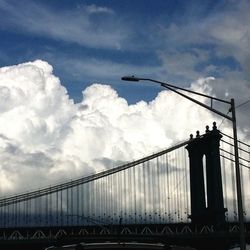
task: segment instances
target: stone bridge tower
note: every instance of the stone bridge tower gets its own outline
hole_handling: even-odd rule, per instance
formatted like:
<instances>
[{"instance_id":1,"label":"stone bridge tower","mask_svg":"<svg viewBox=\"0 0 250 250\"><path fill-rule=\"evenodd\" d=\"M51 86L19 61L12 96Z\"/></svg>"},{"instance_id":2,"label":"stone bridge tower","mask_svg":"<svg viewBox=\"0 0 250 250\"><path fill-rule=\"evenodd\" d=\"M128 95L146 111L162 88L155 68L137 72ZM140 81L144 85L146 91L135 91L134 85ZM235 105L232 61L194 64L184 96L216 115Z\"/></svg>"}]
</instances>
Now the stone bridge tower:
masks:
<instances>
[{"instance_id":1,"label":"stone bridge tower","mask_svg":"<svg viewBox=\"0 0 250 250\"><path fill-rule=\"evenodd\" d=\"M191 135L190 141L186 148L189 154L190 170L190 180L191 202L191 213L190 217L193 224L198 225L214 225L218 229L223 228L225 221L225 214L226 210L224 207L221 170L220 157L220 152L219 147L222 136L216 126L214 121L212 130L211 131L207 125L206 129L206 133L200 137L198 130L195 138Z\"/></svg>"}]
</instances>

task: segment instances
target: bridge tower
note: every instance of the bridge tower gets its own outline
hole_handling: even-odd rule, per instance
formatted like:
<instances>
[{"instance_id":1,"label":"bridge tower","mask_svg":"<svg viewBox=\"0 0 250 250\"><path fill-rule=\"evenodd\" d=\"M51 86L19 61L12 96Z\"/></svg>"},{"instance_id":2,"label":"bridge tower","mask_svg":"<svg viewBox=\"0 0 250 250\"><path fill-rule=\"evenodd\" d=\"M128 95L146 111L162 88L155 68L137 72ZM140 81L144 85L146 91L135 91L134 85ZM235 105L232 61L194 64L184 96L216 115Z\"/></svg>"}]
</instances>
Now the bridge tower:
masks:
<instances>
[{"instance_id":1,"label":"bridge tower","mask_svg":"<svg viewBox=\"0 0 250 250\"><path fill-rule=\"evenodd\" d=\"M225 214L226 210L224 207L221 170L219 146L222 136L216 126L215 121L213 124L213 128L211 131L207 125L206 128L206 133L200 137L198 130L195 138L191 135L190 141L186 147L189 153L190 173L191 206L191 213L190 217L193 224L198 225L214 225L216 229L222 229L225 223Z\"/></svg>"}]
</instances>

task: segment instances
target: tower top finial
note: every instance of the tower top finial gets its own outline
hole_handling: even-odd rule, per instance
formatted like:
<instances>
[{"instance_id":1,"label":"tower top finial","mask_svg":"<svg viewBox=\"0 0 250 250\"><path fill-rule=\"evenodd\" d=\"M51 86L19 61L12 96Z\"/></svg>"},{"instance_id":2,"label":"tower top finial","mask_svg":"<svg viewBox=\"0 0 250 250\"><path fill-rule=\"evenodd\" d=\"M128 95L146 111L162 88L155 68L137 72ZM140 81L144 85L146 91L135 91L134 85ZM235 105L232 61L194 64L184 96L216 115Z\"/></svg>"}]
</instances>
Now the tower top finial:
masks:
<instances>
[{"instance_id":1,"label":"tower top finial","mask_svg":"<svg viewBox=\"0 0 250 250\"><path fill-rule=\"evenodd\" d=\"M205 133L206 131L206 133L211 132L209 130L209 126L207 124L206 129Z\"/></svg>"},{"instance_id":2,"label":"tower top finial","mask_svg":"<svg viewBox=\"0 0 250 250\"><path fill-rule=\"evenodd\" d=\"M196 132L196 137L200 137L200 133L198 129Z\"/></svg>"},{"instance_id":3,"label":"tower top finial","mask_svg":"<svg viewBox=\"0 0 250 250\"><path fill-rule=\"evenodd\" d=\"M217 130L216 122L213 122L213 130Z\"/></svg>"}]
</instances>

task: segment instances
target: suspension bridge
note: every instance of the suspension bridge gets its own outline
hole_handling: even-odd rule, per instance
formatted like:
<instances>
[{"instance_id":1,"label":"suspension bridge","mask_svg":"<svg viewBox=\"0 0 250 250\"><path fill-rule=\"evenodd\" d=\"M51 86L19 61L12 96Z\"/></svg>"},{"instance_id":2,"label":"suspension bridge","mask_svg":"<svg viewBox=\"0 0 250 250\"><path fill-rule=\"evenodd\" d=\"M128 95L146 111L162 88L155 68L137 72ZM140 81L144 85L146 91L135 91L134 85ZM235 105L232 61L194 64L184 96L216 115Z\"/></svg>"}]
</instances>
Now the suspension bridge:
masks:
<instances>
[{"instance_id":1,"label":"suspension bridge","mask_svg":"<svg viewBox=\"0 0 250 250\"><path fill-rule=\"evenodd\" d=\"M198 249L226 249L239 243L239 232L235 178L235 169L233 145L233 138L217 130L215 122L211 131L207 126L205 133L201 135L197 133L196 137L192 136L187 140L162 151L132 162L126 163L120 166L87 176L37 190L0 198L0 249L7 249L44 249L50 246L60 246L68 244L81 244L83 250L85 244L100 242L114 242L158 243L163 245L167 250L172 245L189 246ZM250 146L243 142L239 141L240 168L242 180L243 204L246 240L250 242L250 225L249 221L250 195L249 191L250 175Z\"/></svg>"}]
</instances>

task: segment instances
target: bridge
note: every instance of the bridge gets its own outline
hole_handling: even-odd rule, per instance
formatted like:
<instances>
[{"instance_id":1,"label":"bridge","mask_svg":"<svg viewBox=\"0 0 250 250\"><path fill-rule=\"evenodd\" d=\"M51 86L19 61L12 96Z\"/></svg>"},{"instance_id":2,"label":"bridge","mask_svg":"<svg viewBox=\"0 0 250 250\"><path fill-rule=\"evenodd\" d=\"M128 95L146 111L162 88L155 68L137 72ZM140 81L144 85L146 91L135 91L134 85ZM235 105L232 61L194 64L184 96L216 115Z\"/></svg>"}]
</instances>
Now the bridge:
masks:
<instances>
[{"instance_id":1,"label":"bridge","mask_svg":"<svg viewBox=\"0 0 250 250\"><path fill-rule=\"evenodd\" d=\"M0 198L0 249L44 249L50 246L61 246L69 244L77 244L78 249L87 249L88 244L95 243L114 242L111 244L154 244L160 244L158 249L169 249L175 245L193 247L197 249L227 249L239 243L239 232L235 178L233 138L219 131L214 123L211 131L207 125L205 133L201 135L197 132L196 136L162 151L131 162L127 162L117 167L59 184L28 192ZM250 145L239 141L240 168L242 179L242 185L245 233L248 244L250 242L250 225L249 221L250 195L249 191L250 171Z\"/></svg>"}]
</instances>

